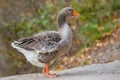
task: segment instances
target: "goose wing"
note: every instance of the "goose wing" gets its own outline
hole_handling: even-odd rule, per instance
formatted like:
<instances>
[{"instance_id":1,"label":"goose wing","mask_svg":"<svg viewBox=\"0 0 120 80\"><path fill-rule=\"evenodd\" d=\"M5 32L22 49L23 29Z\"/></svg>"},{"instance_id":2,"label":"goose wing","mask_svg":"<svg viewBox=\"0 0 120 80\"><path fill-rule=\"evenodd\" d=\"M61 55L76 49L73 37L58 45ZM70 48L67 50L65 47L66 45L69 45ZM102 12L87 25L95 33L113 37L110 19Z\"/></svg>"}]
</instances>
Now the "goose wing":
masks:
<instances>
[{"instance_id":1,"label":"goose wing","mask_svg":"<svg viewBox=\"0 0 120 80\"><path fill-rule=\"evenodd\" d=\"M54 52L54 51L58 50L58 43L61 39L60 35L58 35L60 34L54 31L49 31L51 32L46 32L37 34L30 37L19 40L14 42L14 45L15 43L18 47L23 48L30 51L32 50L42 53Z\"/></svg>"}]
</instances>

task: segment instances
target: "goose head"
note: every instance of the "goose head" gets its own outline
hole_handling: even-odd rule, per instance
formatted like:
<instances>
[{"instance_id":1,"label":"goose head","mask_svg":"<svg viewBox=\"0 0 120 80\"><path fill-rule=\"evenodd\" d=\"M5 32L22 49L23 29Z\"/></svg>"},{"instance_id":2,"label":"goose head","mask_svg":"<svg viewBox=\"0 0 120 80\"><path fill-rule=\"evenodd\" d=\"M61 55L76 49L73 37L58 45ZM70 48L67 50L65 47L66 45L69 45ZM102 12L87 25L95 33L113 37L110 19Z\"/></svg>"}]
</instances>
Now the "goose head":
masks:
<instances>
[{"instance_id":1,"label":"goose head","mask_svg":"<svg viewBox=\"0 0 120 80\"><path fill-rule=\"evenodd\" d=\"M58 26L59 28L63 26L66 22L66 17L71 16L79 16L79 13L76 11L72 9L74 8L70 7L66 7L64 8L59 12L58 17Z\"/></svg>"}]
</instances>

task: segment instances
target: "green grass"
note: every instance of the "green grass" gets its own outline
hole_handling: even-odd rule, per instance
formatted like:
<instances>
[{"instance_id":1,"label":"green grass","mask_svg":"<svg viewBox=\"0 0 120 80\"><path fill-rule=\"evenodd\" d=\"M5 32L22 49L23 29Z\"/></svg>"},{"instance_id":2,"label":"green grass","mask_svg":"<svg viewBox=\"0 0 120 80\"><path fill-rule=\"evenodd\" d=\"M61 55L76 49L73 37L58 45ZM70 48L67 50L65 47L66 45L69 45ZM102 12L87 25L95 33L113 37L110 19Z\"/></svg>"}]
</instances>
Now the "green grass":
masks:
<instances>
[{"instance_id":1,"label":"green grass","mask_svg":"<svg viewBox=\"0 0 120 80\"><path fill-rule=\"evenodd\" d=\"M82 41L83 39L83 44L87 46L88 45L93 45L95 41L101 38L104 33L111 32L114 27L114 23L110 22L103 24L105 25L100 26L95 23L89 22L88 23L81 25L80 28L81 34L80 32L81 36Z\"/></svg>"}]
</instances>

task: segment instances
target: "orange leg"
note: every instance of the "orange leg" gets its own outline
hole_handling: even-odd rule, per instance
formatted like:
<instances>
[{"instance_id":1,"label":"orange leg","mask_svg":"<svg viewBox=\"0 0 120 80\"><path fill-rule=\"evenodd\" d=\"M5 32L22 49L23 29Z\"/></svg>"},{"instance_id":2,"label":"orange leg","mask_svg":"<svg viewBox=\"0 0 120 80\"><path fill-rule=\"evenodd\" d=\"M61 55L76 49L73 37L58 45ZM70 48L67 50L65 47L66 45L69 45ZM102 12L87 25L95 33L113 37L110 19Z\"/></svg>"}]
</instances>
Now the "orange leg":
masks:
<instances>
[{"instance_id":1,"label":"orange leg","mask_svg":"<svg viewBox=\"0 0 120 80\"><path fill-rule=\"evenodd\" d=\"M45 76L50 77L56 77L58 75L49 73L49 68L47 63L43 69L43 72Z\"/></svg>"}]
</instances>

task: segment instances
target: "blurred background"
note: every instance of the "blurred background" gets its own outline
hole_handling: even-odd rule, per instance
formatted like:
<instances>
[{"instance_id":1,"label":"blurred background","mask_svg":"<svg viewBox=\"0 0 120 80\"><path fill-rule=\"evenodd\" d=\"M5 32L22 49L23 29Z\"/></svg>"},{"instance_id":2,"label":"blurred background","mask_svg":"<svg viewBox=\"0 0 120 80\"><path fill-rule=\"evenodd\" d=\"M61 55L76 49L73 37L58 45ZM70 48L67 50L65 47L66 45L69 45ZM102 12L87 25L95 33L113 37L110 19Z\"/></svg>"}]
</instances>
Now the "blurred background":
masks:
<instances>
[{"instance_id":1,"label":"blurred background","mask_svg":"<svg viewBox=\"0 0 120 80\"><path fill-rule=\"evenodd\" d=\"M71 6L77 11L81 14L79 17L72 20L73 21L69 20L68 21L71 26L74 33L73 41L73 45L70 51L64 55L62 59L61 59L58 64L57 62L51 65L51 70L57 70L57 71L71 68L81 66L83 66L95 63L105 63L120 59L120 53L119 55L120 49L120 0L0 0L0 76L6 76L20 74L41 72L41 68L38 68L34 66L27 62L24 56L16 50L11 47L10 45L14 40L18 40L19 38L23 38L34 34L40 32L48 30L57 30L56 24L56 20L58 12L63 8L67 6Z\"/></svg>"}]
</instances>

